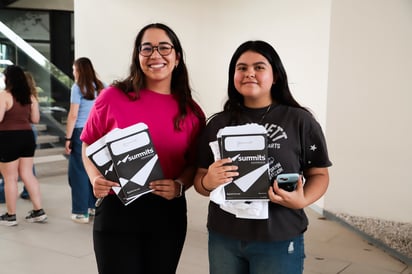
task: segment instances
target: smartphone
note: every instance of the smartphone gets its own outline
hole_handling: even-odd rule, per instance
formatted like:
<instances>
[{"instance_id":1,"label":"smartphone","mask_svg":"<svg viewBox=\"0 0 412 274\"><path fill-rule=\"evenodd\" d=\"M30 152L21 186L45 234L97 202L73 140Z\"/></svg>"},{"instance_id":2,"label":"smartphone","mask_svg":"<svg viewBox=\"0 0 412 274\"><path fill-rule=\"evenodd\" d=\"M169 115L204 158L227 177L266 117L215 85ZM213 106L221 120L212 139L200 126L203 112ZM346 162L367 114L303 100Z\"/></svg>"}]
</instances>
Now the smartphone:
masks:
<instances>
[{"instance_id":1,"label":"smartphone","mask_svg":"<svg viewBox=\"0 0 412 274\"><path fill-rule=\"evenodd\" d=\"M283 174L279 174L276 179L278 183L279 188L283 189L290 192L294 191L296 188L297 183L299 178L299 174L297 173L285 173Z\"/></svg>"}]
</instances>

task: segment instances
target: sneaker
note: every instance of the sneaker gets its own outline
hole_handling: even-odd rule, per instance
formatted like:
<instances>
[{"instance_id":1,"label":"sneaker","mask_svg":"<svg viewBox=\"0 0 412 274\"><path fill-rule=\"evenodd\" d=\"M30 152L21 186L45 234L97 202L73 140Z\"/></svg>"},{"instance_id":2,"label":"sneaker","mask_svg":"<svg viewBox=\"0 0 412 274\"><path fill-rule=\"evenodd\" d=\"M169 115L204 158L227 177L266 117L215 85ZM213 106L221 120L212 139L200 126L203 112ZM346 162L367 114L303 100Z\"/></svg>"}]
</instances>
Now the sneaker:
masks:
<instances>
[{"instance_id":1,"label":"sneaker","mask_svg":"<svg viewBox=\"0 0 412 274\"><path fill-rule=\"evenodd\" d=\"M29 211L29 215L25 217L25 219L27 222L36 223L43 223L47 222L47 216L43 209L38 209L40 210L35 210Z\"/></svg>"},{"instance_id":2,"label":"sneaker","mask_svg":"<svg viewBox=\"0 0 412 274\"><path fill-rule=\"evenodd\" d=\"M89 214L73 214L72 213L71 218L74 222L79 223L85 224L89 222Z\"/></svg>"},{"instance_id":3,"label":"sneaker","mask_svg":"<svg viewBox=\"0 0 412 274\"><path fill-rule=\"evenodd\" d=\"M95 208L89 208L88 211L88 213L90 217L94 217L95 215L95 210L96 212Z\"/></svg>"},{"instance_id":4,"label":"sneaker","mask_svg":"<svg viewBox=\"0 0 412 274\"><path fill-rule=\"evenodd\" d=\"M17 225L16 214L8 215L10 214L6 213L0 216L0 224L2 225L11 226L15 226Z\"/></svg>"}]
</instances>

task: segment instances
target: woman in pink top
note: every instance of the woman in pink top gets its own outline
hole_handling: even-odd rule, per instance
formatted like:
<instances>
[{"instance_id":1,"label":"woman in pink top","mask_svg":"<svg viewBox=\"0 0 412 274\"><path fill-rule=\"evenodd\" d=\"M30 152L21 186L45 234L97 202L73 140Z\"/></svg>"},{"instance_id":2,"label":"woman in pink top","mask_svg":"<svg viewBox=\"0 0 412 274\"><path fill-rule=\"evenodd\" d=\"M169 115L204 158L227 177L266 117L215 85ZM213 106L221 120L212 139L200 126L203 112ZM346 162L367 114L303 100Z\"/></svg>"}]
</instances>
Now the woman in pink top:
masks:
<instances>
[{"instance_id":1,"label":"woman in pink top","mask_svg":"<svg viewBox=\"0 0 412 274\"><path fill-rule=\"evenodd\" d=\"M102 92L96 100L80 137L83 142L83 160L92 184L94 193L97 198L104 198L100 206L96 208L93 233L94 247L99 273L119 273L170 274L175 273L186 236L187 223L185 190L192 186L195 169L193 165L199 135L205 124L205 114L192 98L187 69L184 61L182 47L175 33L166 25L157 23L146 26L136 35L130 73L124 80L116 81ZM163 172L164 179L149 182L153 192L142 196L126 206L120 200L112 190L112 186L119 186L119 182L106 180L86 155L86 148L115 128L124 128L140 122L146 123Z\"/></svg>"}]
</instances>

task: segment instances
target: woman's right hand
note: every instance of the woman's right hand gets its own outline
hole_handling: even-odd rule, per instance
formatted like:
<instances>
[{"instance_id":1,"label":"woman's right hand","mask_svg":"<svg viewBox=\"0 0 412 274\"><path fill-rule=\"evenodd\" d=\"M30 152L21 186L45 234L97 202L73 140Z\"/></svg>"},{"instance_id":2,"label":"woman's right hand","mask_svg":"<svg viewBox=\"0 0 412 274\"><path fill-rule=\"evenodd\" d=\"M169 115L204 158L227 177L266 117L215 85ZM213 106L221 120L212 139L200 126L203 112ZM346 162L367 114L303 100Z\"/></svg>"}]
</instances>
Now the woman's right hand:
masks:
<instances>
[{"instance_id":1,"label":"woman's right hand","mask_svg":"<svg viewBox=\"0 0 412 274\"><path fill-rule=\"evenodd\" d=\"M97 198L101 198L106 197L109 193L112 187L120 187L120 184L106 179L102 176L104 175L99 175L95 177L94 178L91 183L92 183L94 196Z\"/></svg>"},{"instance_id":2,"label":"woman's right hand","mask_svg":"<svg viewBox=\"0 0 412 274\"><path fill-rule=\"evenodd\" d=\"M203 178L203 185L208 189L214 189L220 185L231 182L233 178L239 175L238 171L238 166L234 165L228 165L232 162L231 158L225 158L216 161L210 165L207 172Z\"/></svg>"}]
</instances>

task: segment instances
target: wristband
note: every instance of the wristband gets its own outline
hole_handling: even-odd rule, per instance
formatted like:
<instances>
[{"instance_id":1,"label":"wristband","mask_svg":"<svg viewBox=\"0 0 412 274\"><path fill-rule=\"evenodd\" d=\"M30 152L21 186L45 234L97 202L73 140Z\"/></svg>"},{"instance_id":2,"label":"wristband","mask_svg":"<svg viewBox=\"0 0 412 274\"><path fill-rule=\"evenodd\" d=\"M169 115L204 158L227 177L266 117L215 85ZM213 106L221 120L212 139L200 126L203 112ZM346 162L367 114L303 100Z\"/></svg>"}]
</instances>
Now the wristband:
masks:
<instances>
[{"instance_id":1,"label":"wristband","mask_svg":"<svg viewBox=\"0 0 412 274\"><path fill-rule=\"evenodd\" d=\"M66 136L65 141L71 141L71 138L67 138Z\"/></svg>"},{"instance_id":2,"label":"wristband","mask_svg":"<svg viewBox=\"0 0 412 274\"><path fill-rule=\"evenodd\" d=\"M213 191L209 189L204 186L204 177L206 176L206 172L201 178L200 182L202 187L205 191L209 192L209 193Z\"/></svg>"},{"instance_id":3,"label":"wristband","mask_svg":"<svg viewBox=\"0 0 412 274\"><path fill-rule=\"evenodd\" d=\"M183 194L184 187L184 183L179 179L175 179L174 182L178 183L180 186L180 190L178 195L176 196L177 198L182 196Z\"/></svg>"}]
</instances>

